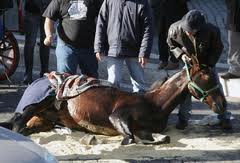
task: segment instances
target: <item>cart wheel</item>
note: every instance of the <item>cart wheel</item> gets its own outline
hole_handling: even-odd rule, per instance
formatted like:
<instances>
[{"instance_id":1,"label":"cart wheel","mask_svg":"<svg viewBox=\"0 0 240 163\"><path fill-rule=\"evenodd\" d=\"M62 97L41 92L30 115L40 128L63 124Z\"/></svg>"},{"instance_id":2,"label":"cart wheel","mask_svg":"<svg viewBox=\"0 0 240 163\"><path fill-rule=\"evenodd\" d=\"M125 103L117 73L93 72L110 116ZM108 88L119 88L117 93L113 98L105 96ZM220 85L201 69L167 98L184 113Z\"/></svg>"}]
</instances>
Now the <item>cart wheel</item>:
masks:
<instances>
[{"instance_id":1,"label":"cart wheel","mask_svg":"<svg viewBox=\"0 0 240 163\"><path fill-rule=\"evenodd\" d=\"M19 49L17 41L14 36L11 32L6 31L2 40L0 40L0 81L3 80L5 80L12 75L15 71L18 65L20 57Z\"/></svg>"}]
</instances>

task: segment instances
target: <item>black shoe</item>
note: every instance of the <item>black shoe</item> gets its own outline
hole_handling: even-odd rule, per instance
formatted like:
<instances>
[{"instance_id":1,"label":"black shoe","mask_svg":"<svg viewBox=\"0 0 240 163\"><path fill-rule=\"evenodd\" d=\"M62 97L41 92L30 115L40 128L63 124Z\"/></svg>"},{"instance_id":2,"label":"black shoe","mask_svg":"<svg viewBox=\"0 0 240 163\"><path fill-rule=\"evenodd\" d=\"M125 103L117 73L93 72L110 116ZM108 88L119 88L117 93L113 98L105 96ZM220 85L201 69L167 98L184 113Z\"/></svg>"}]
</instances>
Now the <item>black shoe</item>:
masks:
<instances>
[{"instance_id":1,"label":"black shoe","mask_svg":"<svg viewBox=\"0 0 240 163\"><path fill-rule=\"evenodd\" d=\"M176 125L176 128L180 130L184 130L188 125L188 121L184 120L181 120L179 119Z\"/></svg>"},{"instance_id":2,"label":"black shoe","mask_svg":"<svg viewBox=\"0 0 240 163\"><path fill-rule=\"evenodd\" d=\"M225 73L221 75L220 74L221 78L225 79L229 79L240 78L240 76L237 76L229 72Z\"/></svg>"},{"instance_id":3,"label":"black shoe","mask_svg":"<svg viewBox=\"0 0 240 163\"><path fill-rule=\"evenodd\" d=\"M232 130L232 124L230 119L223 119L225 120L221 120L220 125L222 129L227 130Z\"/></svg>"},{"instance_id":4,"label":"black shoe","mask_svg":"<svg viewBox=\"0 0 240 163\"><path fill-rule=\"evenodd\" d=\"M32 77L30 77L24 76L24 78L22 84L28 85L32 83Z\"/></svg>"},{"instance_id":5,"label":"black shoe","mask_svg":"<svg viewBox=\"0 0 240 163\"><path fill-rule=\"evenodd\" d=\"M22 84L26 85L30 85L32 82L32 80L26 80L28 79L24 80L23 80Z\"/></svg>"}]
</instances>

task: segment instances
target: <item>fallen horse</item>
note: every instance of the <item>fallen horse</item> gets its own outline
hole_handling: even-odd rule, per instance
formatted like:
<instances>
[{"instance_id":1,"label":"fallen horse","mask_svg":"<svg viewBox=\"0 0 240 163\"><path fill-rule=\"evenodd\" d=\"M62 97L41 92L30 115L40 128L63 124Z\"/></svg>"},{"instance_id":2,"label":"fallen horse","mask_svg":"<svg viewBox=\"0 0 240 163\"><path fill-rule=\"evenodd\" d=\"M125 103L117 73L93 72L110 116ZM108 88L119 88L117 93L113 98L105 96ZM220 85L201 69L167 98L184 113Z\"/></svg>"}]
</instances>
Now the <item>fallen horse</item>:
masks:
<instances>
[{"instance_id":1,"label":"fallen horse","mask_svg":"<svg viewBox=\"0 0 240 163\"><path fill-rule=\"evenodd\" d=\"M212 111L221 114L225 112L226 100L220 89L213 70L211 68L199 65L196 61L189 66L187 66L181 71L171 77L163 83L156 82L149 91L142 95L135 93L129 93L107 85L101 86L97 84L100 80L92 79L88 82L89 78L85 78L90 88L78 93L79 89L74 87L75 80L64 82L65 75L52 77L50 73L49 76L53 90L57 90L57 101L55 95L47 97L37 103L27 105L24 109L22 113L12 119L8 122L2 123L0 125L7 127L23 134L28 135L32 133L51 130L57 124L73 129L99 134L110 135L117 135L122 134L124 138L122 144L134 143L136 137L142 140L146 140L153 141L152 133L160 133L166 128L169 115L175 108L189 93L207 104ZM67 84L72 93L69 94L61 88ZM77 77L77 83L82 83ZM24 94L22 98L28 97ZM49 81L46 77L44 80ZM168 136L167 141L170 141Z\"/></svg>"}]
</instances>

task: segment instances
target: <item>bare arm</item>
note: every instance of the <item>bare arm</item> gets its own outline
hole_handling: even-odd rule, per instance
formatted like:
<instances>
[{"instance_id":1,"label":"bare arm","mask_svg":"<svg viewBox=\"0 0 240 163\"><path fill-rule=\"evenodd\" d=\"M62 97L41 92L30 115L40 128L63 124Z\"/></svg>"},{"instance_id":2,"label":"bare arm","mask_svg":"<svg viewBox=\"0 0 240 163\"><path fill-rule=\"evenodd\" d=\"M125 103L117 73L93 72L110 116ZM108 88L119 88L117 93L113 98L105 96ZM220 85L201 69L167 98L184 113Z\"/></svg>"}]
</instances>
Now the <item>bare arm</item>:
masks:
<instances>
[{"instance_id":1,"label":"bare arm","mask_svg":"<svg viewBox=\"0 0 240 163\"><path fill-rule=\"evenodd\" d=\"M46 46L50 46L53 40L54 25L54 21L48 18L45 19L44 28L46 36L45 41L44 39L44 43Z\"/></svg>"}]
</instances>

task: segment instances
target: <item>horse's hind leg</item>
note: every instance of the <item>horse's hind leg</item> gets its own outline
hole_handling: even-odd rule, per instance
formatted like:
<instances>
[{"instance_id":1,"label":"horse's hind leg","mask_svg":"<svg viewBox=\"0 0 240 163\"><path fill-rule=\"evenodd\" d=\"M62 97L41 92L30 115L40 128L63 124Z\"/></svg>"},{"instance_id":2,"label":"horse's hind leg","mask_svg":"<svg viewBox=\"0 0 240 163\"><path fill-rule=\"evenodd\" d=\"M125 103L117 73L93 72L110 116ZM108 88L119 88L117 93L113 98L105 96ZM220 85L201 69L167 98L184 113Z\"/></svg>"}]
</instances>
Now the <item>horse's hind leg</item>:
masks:
<instances>
[{"instance_id":1,"label":"horse's hind leg","mask_svg":"<svg viewBox=\"0 0 240 163\"><path fill-rule=\"evenodd\" d=\"M119 112L118 110L111 114L109 118L110 121L117 131L123 135L124 137L124 138L121 143L121 145L125 145L135 143L134 136L131 130L131 125L132 121L130 116L128 115L130 114L122 114L123 112L123 110L119 109Z\"/></svg>"}]
</instances>

